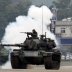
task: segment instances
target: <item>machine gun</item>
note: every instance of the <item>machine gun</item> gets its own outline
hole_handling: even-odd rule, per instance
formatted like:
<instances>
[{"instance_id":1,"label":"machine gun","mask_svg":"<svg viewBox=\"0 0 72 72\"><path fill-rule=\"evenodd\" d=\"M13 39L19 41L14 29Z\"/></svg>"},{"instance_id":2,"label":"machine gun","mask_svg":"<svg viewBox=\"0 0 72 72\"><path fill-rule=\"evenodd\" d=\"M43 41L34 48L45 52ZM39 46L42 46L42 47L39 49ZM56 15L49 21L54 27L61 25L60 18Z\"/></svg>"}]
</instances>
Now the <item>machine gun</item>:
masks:
<instances>
[{"instance_id":1,"label":"machine gun","mask_svg":"<svg viewBox=\"0 0 72 72\"><path fill-rule=\"evenodd\" d=\"M29 35L31 35L32 37L33 33L31 32L21 32L19 33L23 33L27 34L27 37L30 38Z\"/></svg>"},{"instance_id":2,"label":"machine gun","mask_svg":"<svg viewBox=\"0 0 72 72\"><path fill-rule=\"evenodd\" d=\"M33 33L31 32L21 32L19 33L24 33L28 35L31 35Z\"/></svg>"}]
</instances>

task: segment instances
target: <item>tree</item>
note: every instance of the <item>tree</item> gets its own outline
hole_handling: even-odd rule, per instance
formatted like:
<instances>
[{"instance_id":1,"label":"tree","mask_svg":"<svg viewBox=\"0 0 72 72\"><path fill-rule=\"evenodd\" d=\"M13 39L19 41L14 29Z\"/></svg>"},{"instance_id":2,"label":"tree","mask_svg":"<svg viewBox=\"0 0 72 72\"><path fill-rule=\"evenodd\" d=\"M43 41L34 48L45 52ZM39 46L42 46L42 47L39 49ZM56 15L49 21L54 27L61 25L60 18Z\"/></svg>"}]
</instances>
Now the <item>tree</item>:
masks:
<instances>
[{"instance_id":1,"label":"tree","mask_svg":"<svg viewBox=\"0 0 72 72\"><path fill-rule=\"evenodd\" d=\"M15 3L11 3L11 0L0 0L0 39L1 41L3 34L4 36L5 28L8 24L10 22L15 21L15 18L20 15L27 15L27 11L28 11L30 4L31 6L31 1L29 0L22 0L18 3L14 4Z\"/></svg>"},{"instance_id":2,"label":"tree","mask_svg":"<svg viewBox=\"0 0 72 72\"><path fill-rule=\"evenodd\" d=\"M8 61L8 59L9 51L2 46L0 46L0 65L2 65Z\"/></svg>"},{"instance_id":3,"label":"tree","mask_svg":"<svg viewBox=\"0 0 72 72\"><path fill-rule=\"evenodd\" d=\"M10 5L10 0L0 0L0 41L4 33L4 29L7 24L6 13L5 14L6 8L6 7L9 3Z\"/></svg>"},{"instance_id":4,"label":"tree","mask_svg":"<svg viewBox=\"0 0 72 72\"><path fill-rule=\"evenodd\" d=\"M56 7L60 9L61 7L61 9L68 8L70 5L71 0L56 0L58 1L53 1L53 3Z\"/></svg>"},{"instance_id":5,"label":"tree","mask_svg":"<svg viewBox=\"0 0 72 72\"><path fill-rule=\"evenodd\" d=\"M10 22L14 21L17 16L20 15L27 15L27 10L28 12L29 7L31 4L30 0L23 0L20 2L16 4L11 3L11 1L9 0L0 0L0 40L1 40L4 34L5 30L5 28L8 24ZM0 47L0 64L5 63L8 59L8 51L2 47Z\"/></svg>"},{"instance_id":6,"label":"tree","mask_svg":"<svg viewBox=\"0 0 72 72\"><path fill-rule=\"evenodd\" d=\"M57 14L58 21L59 20L61 20L70 16L70 4L71 0L56 0L58 1L53 1L53 3L56 7L58 9Z\"/></svg>"},{"instance_id":7,"label":"tree","mask_svg":"<svg viewBox=\"0 0 72 72\"><path fill-rule=\"evenodd\" d=\"M14 21L17 16L20 15L27 15L27 12L31 4L31 1L29 0L21 0L19 3L15 4L11 4L6 7L6 14L8 15L6 15L8 22L13 21Z\"/></svg>"},{"instance_id":8,"label":"tree","mask_svg":"<svg viewBox=\"0 0 72 72\"><path fill-rule=\"evenodd\" d=\"M71 3L70 9L70 13L69 14L71 18L72 16L72 5Z\"/></svg>"}]
</instances>

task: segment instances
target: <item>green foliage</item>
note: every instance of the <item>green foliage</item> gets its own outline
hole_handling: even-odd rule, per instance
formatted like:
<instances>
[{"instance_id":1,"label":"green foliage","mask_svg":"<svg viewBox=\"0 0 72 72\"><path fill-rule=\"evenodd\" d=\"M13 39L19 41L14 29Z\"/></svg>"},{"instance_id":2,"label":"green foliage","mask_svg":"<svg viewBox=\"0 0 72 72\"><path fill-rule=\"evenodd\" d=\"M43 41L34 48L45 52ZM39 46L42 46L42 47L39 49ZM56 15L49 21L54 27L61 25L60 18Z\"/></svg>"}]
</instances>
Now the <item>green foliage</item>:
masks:
<instances>
[{"instance_id":1,"label":"green foliage","mask_svg":"<svg viewBox=\"0 0 72 72\"><path fill-rule=\"evenodd\" d=\"M6 8L6 7L10 2L10 0L0 0L0 41L2 37L4 32L4 28L5 28L7 24L7 20L5 15L6 13L5 14Z\"/></svg>"},{"instance_id":2,"label":"green foliage","mask_svg":"<svg viewBox=\"0 0 72 72\"><path fill-rule=\"evenodd\" d=\"M0 0L0 40L1 40L3 35L4 35L5 28L8 24L10 22L15 21L15 18L20 15L27 15L27 13L28 9L31 4L31 1L29 0L22 0L18 3L13 4L15 3L11 3L11 0Z\"/></svg>"},{"instance_id":3,"label":"green foliage","mask_svg":"<svg viewBox=\"0 0 72 72\"><path fill-rule=\"evenodd\" d=\"M58 1L54 1L53 3L56 7L58 9L57 14L58 21L59 20L61 20L65 18L70 17L70 10L71 12L70 8L70 4L71 0L56 0Z\"/></svg>"},{"instance_id":4,"label":"green foliage","mask_svg":"<svg viewBox=\"0 0 72 72\"><path fill-rule=\"evenodd\" d=\"M2 46L0 46L0 65L4 64L8 59L9 51L7 50Z\"/></svg>"},{"instance_id":5,"label":"green foliage","mask_svg":"<svg viewBox=\"0 0 72 72\"><path fill-rule=\"evenodd\" d=\"M9 4L7 3L10 3L10 0L0 0L0 12L1 12L5 11L5 7Z\"/></svg>"},{"instance_id":6,"label":"green foliage","mask_svg":"<svg viewBox=\"0 0 72 72\"><path fill-rule=\"evenodd\" d=\"M22 15L27 15L27 13L28 9L31 4L30 0L23 0L16 4L11 3L11 1L9 0L0 0L0 40L1 40L4 34L5 28L8 24L9 22L14 21L17 16ZM4 47L0 47L0 64L1 64L5 63L8 59L8 52Z\"/></svg>"},{"instance_id":7,"label":"green foliage","mask_svg":"<svg viewBox=\"0 0 72 72\"><path fill-rule=\"evenodd\" d=\"M58 8L65 9L63 8L68 8L70 4L71 0L56 0L58 1L54 1L53 4Z\"/></svg>"},{"instance_id":8,"label":"green foliage","mask_svg":"<svg viewBox=\"0 0 72 72\"><path fill-rule=\"evenodd\" d=\"M70 13L69 14L71 18L72 16L72 4L70 7Z\"/></svg>"},{"instance_id":9,"label":"green foliage","mask_svg":"<svg viewBox=\"0 0 72 72\"><path fill-rule=\"evenodd\" d=\"M6 7L6 14L8 15L6 15L8 22L13 21L14 21L17 16L20 15L27 15L27 10L28 12L29 7L31 4L32 3L28 0L24 0L16 4L11 4Z\"/></svg>"}]
</instances>

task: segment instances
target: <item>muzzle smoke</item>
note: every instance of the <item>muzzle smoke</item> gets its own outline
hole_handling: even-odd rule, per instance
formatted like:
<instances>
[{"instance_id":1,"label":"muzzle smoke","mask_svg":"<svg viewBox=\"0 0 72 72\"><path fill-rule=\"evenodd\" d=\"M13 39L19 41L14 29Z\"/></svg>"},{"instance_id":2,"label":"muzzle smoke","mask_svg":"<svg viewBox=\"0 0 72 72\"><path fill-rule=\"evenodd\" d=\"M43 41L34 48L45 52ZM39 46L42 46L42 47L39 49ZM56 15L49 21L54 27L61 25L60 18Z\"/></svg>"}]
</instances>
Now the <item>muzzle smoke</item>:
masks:
<instances>
[{"instance_id":1,"label":"muzzle smoke","mask_svg":"<svg viewBox=\"0 0 72 72\"><path fill-rule=\"evenodd\" d=\"M37 7L33 5L29 8L28 15L26 16L20 16L16 17L16 21L14 22L10 22L8 26L7 26L5 30L5 34L2 40L2 43L6 43L9 44L7 43L12 44L19 43L23 43L26 37L26 35L19 32L31 32L33 28L34 29L38 32L38 35L42 34L42 15L43 17L43 33L47 32L47 37L48 37L55 40L56 41L55 37L49 30L48 32L47 25L51 24L50 23L50 19L52 18L52 14L50 10L48 10L50 9L45 6L39 7ZM43 8L43 13L42 11ZM13 47L12 48L13 50Z\"/></svg>"},{"instance_id":2,"label":"muzzle smoke","mask_svg":"<svg viewBox=\"0 0 72 72\"><path fill-rule=\"evenodd\" d=\"M47 29L47 24L48 26L51 22L50 19L51 19L53 15L48 7L44 6L40 7L37 7L33 5L29 8L28 15L26 16L20 16L16 17L16 21L14 22L10 22L8 26L7 26L5 30L5 34L2 40L2 43L9 44L23 43L26 37L26 35L22 33L19 32L32 32L32 29L35 29L38 33L38 37L41 33L42 35L42 15L43 17L43 35L46 31L47 33L47 37L52 39L55 40L56 43L56 39L54 35ZM10 65L8 61L8 63L6 65L2 66L2 68L6 68L4 67L6 66L7 69ZM14 47L10 47L8 48L14 49ZM16 50L16 47L15 48Z\"/></svg>"}]
</instances>

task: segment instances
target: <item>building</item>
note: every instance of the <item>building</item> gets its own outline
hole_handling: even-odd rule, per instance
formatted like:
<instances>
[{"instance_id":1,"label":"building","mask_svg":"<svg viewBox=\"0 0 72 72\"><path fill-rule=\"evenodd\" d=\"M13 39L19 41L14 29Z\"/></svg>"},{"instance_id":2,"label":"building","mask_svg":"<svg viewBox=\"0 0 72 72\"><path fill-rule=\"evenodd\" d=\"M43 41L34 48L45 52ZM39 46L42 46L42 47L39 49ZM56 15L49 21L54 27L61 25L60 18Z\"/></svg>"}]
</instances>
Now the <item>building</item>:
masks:
<instances>
[{"instance_id":1,"label":"building","mask_svg":"<svg viewBox=\"0 0 72 72\"><path fill-rule=\"evenodd\" d=\"M58 41L60 46L59 46L63 56L65 56L65 61L67 57L68 58L69 57L70 59L72 57L72 22L71 18L65 19L64 19L61 21L57 21L57 9L55 7L51 9L52 13L53 13L53 17L52 17L50 26L48 26L48 29L53 33L56 35L57 41ZM71 56L71 57L70 57L70 56ZM71 59L71 60L72 60L72 59Z\"/></svg>"},{"instance_id":2,"label":"building","mask_svg":"<svg viewBox=\"0 0 72 72\"><path fill-rule=\"evenodd\" d=\"M72 45L72 21L56 21L55 28L55 34L57 38L59 38L62 45ZM51 27L49 25L48 27L49 31Z\"/></svg>"},{"instance_id":3,"label":"building","mask_svg":"<svg viewBox=\"0 0 72 72\"><path fill-rule=\"evenodd\" d=\"M65 59L69 56L70 59L70 56L72 57L72 21L56 21L56 23L55 23L55 35L56 35L57 39L59 41L60 44L59 45L60 45L60 49L62 53L66 57ZM48 29L50 30L51 27L50 26L48 26ZM71 55L69 56L69 55ZM52 24L52 23L51 23Z\"/></svg>"},{"instance_id":4,"label":"building","mask_svg":"<svg viewBox=\"0 0 72 72\"><path fill-rule=\"evenodd\" d=\"M61 49L67 52L72 52L72 21L57 21L56 24L55 29L55 33L58 38L59 38L61 47L63 48Z\"/></svg>"},{"instance_id":5,"label":"building","mask_svg":"<svg viewBox=\"0 0 72 72\"><path fill-rule=\"evenodd\" d=\"M72 21L58 21L56 22L55 33L56 35L62 38L72 38Z\"/></svg>"}]
</instances>

